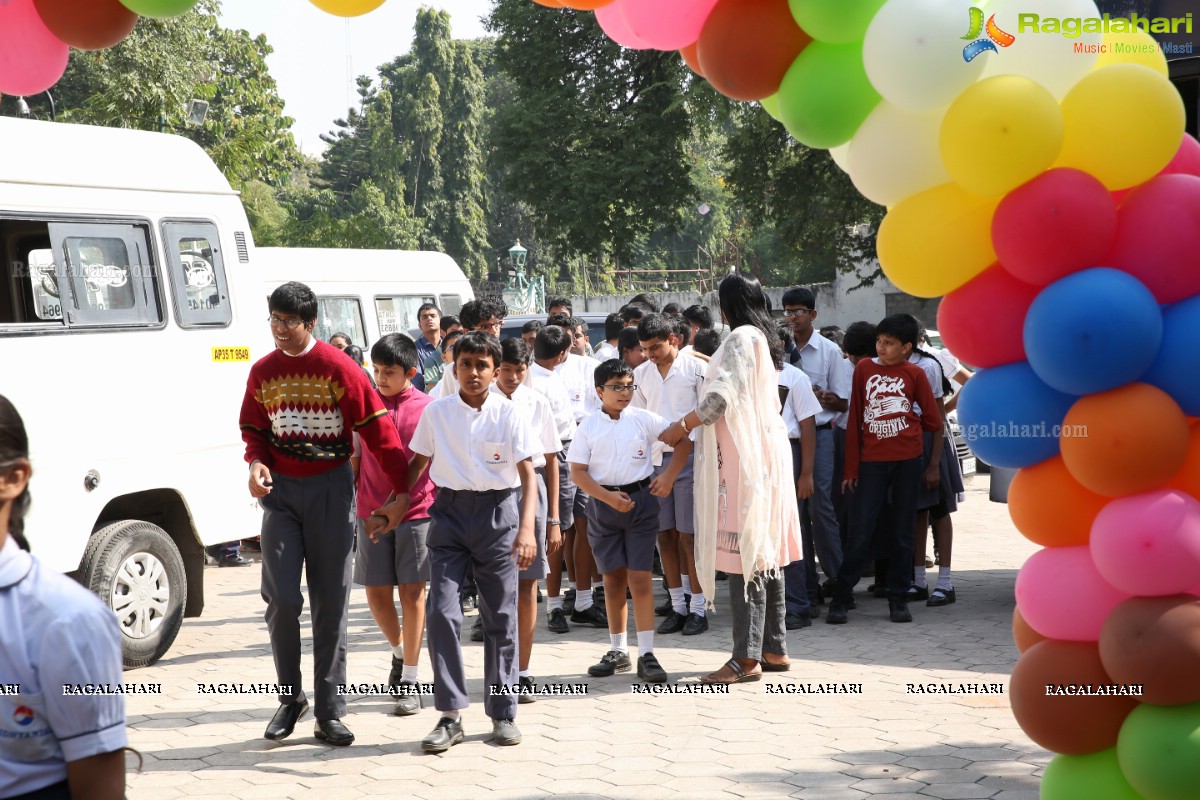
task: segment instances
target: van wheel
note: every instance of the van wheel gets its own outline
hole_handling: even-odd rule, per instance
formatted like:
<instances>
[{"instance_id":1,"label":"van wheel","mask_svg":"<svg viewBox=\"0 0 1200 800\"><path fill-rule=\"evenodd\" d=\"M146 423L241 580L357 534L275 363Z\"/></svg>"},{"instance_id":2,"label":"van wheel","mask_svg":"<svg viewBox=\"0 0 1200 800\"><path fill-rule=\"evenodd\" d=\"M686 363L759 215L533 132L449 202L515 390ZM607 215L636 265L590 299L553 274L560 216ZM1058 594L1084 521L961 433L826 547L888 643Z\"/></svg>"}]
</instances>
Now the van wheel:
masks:
<instances>
[{"instance_id":1,"label":"van wheel","mask_svg":"<svg viewBox=\"0 0 1200 800\"><path fill-rule=\"evenodd\" d=\"M115 613L121 628L124 668L130 669L153 664L167 652L179 632L186 602L186 583L182 558L174 542L160 527L141 520L123 520L109 525L94 533L80 570L83 585L98 595Z\"/></svg>"}]
</instances>

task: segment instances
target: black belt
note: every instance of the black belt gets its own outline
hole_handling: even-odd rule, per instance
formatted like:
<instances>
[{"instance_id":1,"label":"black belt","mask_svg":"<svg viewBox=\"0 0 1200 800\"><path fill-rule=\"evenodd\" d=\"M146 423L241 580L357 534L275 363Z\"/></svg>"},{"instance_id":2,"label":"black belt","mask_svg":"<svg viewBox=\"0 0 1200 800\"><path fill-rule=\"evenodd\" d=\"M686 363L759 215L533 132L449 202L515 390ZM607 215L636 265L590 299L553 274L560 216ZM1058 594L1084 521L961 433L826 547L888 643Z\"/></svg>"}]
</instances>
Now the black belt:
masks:
<instances>
[{"instance_id":1,"label":"black belt","mask_svg":"<svg viewBox=\"0 0 1200 800\"><path fill-rule=\"evenodd\" d=\"M816 425L816 430L826 430L832 428L832 422L827 422L827 423Z\"/></svg>"},{"instance_id":2,"label":"black belt","mask_svg":"<svg viewBox=\"0 0 1200 800\"><path fill-rule=\"evenodd\" d=\"M616 492L622 492L629 494L639 491L649 486L651 482L651 478L646 478L639 481L619 486L602 486L605 490Z\"/></svg>"}]
</instances>

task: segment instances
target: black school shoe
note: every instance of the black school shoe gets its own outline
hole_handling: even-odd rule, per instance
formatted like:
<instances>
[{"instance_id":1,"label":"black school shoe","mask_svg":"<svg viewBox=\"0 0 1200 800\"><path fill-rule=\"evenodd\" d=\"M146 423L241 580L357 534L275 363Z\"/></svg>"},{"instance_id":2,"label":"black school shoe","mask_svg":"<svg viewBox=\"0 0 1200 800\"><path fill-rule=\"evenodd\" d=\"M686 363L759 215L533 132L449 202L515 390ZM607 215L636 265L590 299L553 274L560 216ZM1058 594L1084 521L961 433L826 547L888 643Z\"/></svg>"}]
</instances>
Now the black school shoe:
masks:
<instances>
[{"instance_id":1,"label":"black school shoe","mask_svg":"<svg viewBox=\"0 0 1200 800\"><path fill-rule=\"evenodd\" d=\"M668 597L664 603L655 607L655 615L661 617L668 617L673 611L673 605L670 597Z\"/></svg>"},{"instance_id":2,"label":"black school shoe","mask_svg":"<svg viewBox=\"0 0 1200 800\"><path fill-rule=\"evenodd\" d=\"M905 600L910 602L924 600L928 599L930 595L929 590L927 586L917 586L915 583L910 585L905 596Z\"/></svg>"},{"instance_id":3,"label":"black school shoe","mask_svg":"<svg viewBox=\"0 0 1200 800\"><path fill-rule=\"evenodd\" d=\"M685 628L685 624L688 618L687 616L676 612L672 609L656 630L657 634L671 634L680 632Z\"/></svg>"},{"instance_id":4,"label":"black school shoe","mask_svg":"<svg viewBox=\"0 0 1200 800\"><path fill-rule=\"evenodd\" d=\"M953 588L946 590L935 588L926 603L927 607L938 607L948 605L956 602L956 594Z\"/></svg>"},{"instance_id":5,"label":"black school shoe","mask_svg":"<svg viewBox=\"0 0 1200 800\"><path fill-rule=\"evenodd\" d=\"M402 682L397 687L396 699L392 713L396 716L409 716L417 714L421 710L422 702L416 685L410 682Z\"/></svg>"},{"instance_id":6,"label":"black school shoe","mask_svg":"<svg viewBox=\"0 0 1200 800\"><path fill-rule=\"evenodd\" d=\"M588 674L593 677L610 677L616 673L631 671L632 664L627 652L616 650L611 650L602 657L600 662L588 668Z\"/></svg>"},{"instance_id":7,"label":"black school shoe","mask_svg":"<svg viewBox=\"0 0 1200 800\"><path fill-rule=\"evenodd\" d=\"M811 626L813 617L808 613L794 612L787 612L785 619L785 626L787 630L796 630L806 628Z\"/></svg>"},{"instance_id":8,"label":"black school shoe","mask_svg":"<svg viewBox=\"0 0 1200 800\"><path fill-rule=\"evenodd\" d=\"M395 690L401 685L404 665L402 659L393 655L391 658L391 666L388 681L388 685L390 689Z\"/></svg>"},{"instance_id":9,"label":"black school shoe","mask_svg":"<svg viewBox=\"0 0 1200 800\"><path fill-rule=\"evenodd\" d=\"M519 685L520 693L518 696L518 704L528 704L536 702L534 695L536 689L532 677L528 676L519 676Z\"/></svg>"},{"instance_id":10,"label":"black school shoe","mask_svg":"<svg viewBox=\"0 0 1200 800\"><path fill-rule=\"evenodd\" d=\"M484 634L482 619L480 615L476 620L472 626L471 639L474 642L483 642L485 637Z\"/></svg>"},{"instance_id":11,"label":"black school shoe","mask_svg":"<svg viewBox=\"0 0 1200 800\"><path fill-rule=\"evenodd\" d=\"M608 621L605 612L595 605L583 611L576 611L571 615L570 620L572 623L607 629L608 625Z\"/></svg>"},{"instance_id":12,"label":"black school shoe","mask_svg":"<svg viewBox=\"0 0 1200 800\"><path fill-rule=\"evenodd\" d=\"M439 753L447 751L450 747L463 741L464 735L461 719L451 719L443 716L438 722L434 730L421 741L421 748L424 752L433 753Z\"/></svg>"},{"instance_id":13,"label":"black school shoe","mask_svg":"<svg viewBox=\"0 0 1200 800\"><path fill-rule=\"evenodd\" d=\"M706 632L709 628L707 617L694 613L689 613L682 630L682 635L687 636L697 635Z\"/></svg>"},{"instance_id":14,"label":"black school shoe","mask_svg":"<svg viewBox=\"0 0 1200 800\"><path fill-rule=\"evenodd\" d=\"M562 609L565 615L570 615L575 612L576 589L569 589L562 593L563 601L563 605Z\"/></svg>"},{"instance_id":15,"label":"black school shoe","mask_svg":"<svg viewBox=\"0 0 1200 800\"><path fill-rule=\"evenodd\" d=\"M351 744L356 740L354 736L340 720L333 719L331 720L318 720L314 730L314 736L319 740L333 746L343 747Z\"/></svg>"},{"instance_id":16,"label":"black school shoe","mask_svg":"<svg viewBox=\"0 0 1200 800\"><path fill-rule=\"evenodd\" d=\"M650 652L638 658L637 675L644 681L648 683L666 683L669 677L652 652Z\"/></svg>"},{"instance_id":17,"label":"black school shoe","mask_svg":"<svg viewBox=\"0 0 1200 800\"><path fill-rule=\"evenodd\" d=\"M833 600L830 604L829 608L826 614L826 624L846 624L848 620L847 607L845 604L837 600Z\"/></svg>"},{"instance_id":18,"label":"black school shoe","mask_svg":"<svg viewBox=\"0 0 1200 800\"><path fill-rule=\"evenodd\" d=\"M554 609L549 612L547 622L547 626L550 631L557 634L563 634L568 633L570 629L564 613L562 609Z\"/></svg>"},{"instance_id":19,"label":"black school shoe","mask_svg":"<svg viewBox=\"0 0 1200 800\"><path fill-rule=\"evenodd\" d=\"M905 623L912 622L912 615L908 608L907 600L903 598L889 598L889 612L890 620L895 623Z\"/></svg>"},{"instance_id":20,"label":"black school shoe","mask_svg":"<svg viewBox=\"0 0 1200 800\"><path fill-rule=\"evenodd\" d=\"M304 716L309 710L309 704L307 699L280 705L264 732L264 738L271 740L281 740L291 735L298 720Z\"/></svg>"}]
</instances>

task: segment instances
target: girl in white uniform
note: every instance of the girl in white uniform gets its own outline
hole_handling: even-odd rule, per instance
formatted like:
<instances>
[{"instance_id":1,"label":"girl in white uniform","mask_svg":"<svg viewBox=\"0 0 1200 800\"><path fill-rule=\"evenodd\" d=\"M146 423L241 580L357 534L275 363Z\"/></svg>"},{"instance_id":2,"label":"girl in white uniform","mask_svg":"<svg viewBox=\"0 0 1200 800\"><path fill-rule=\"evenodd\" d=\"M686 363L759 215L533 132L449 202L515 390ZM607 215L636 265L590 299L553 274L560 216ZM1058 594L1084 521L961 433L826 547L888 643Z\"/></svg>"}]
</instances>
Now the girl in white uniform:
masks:
<instances>
[{"instance_id":1,"label":"girl in white uniform","mask_svg":"<svg viewBox=\"0 0 1200 800\"><path fill-rule=\"evenodd\" d=\"M123 696L87 694L68 695L63 684L120 685L122 678L119 628L115 616L95 595L64 575L44 567L29 552L23 533L23 518L31 500L27 487L31 472L26 434L19 414L6 398L0 395L0 798L26 800L120 800L124 795L124 749L127 744Z\"/></svg>"}]
</instances>

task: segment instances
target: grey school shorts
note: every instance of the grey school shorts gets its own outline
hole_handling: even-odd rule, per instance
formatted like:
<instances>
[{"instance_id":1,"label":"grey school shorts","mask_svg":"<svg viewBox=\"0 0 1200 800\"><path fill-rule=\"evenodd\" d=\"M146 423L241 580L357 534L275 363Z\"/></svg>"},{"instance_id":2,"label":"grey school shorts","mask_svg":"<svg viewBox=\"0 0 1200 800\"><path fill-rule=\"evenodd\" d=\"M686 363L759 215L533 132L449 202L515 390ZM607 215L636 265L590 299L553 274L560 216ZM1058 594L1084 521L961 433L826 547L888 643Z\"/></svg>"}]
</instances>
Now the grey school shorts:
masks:
<instances>
[{"instance_id":1,"label":"grey school shorts","mask_svg":"<svg viewBox=\"0 0 1200 800\"><path fill-rule=\"evenodd\" d=\"M366 586L393 586L409 583L426 583L430 578L430 566L427 541L431 521L428 517L400 523L397 528L380 535L374 544L367 535L364 519L357 519L357 544L353 577L355 583Z\"/></svg>"},{"instance_id":2,"label":"grey school shorts","mask_svg":"<svg viewBox=\"0 0 1200 800\"><path fill-rule=\"evenodd\" d=\"M603 502L595 501L589 504L586 515L588 522L587 536L596 565L603 576L626 566L629 570L652 571L658 529L659 499L651 494L648 486L628 495L635 504L629 512L619 512Z\"/></svg>"},{"instance_id":3,"label":"grey school shorts","mask_svg":"<svg viewBox=\"0 0 1200 800\"><path fill-rule=\"evenodd\" d=\"M536 473L536 480L538 492L537 511L535 525L535 536L537 544L537 552L535 558L529 567L524 570L519 570L518 580L537 580L546 577L549 571L547 551L547 489L545 481L544 468L537 468Z\"/></svg>"},{"instance_id":4,"label":"grey school shorts","mask_svg":"<svg viewBox=\"0 0 1200 800\"><path fill-rule=\"evenodd\" d=\"M694 534L694 485L693 456L689 455L685 465L675 482L671 494L667 497L659 498L659 514L658 519L660 531L675 530L681 533ZM657 477L667 470L672 454L664 452L662 465L654 468L653 477Z\"/></svg>"},{"instance_id":5,"label":"grey school shorts","mask_svg":"<svg viewBox=\"0 0 1200 800\"><path fill-rule=\"evenodd\" d=\"M574 509L575 497L578 490L571 477L571 465L566 459L566 454L570 444L570 439L563 443L563 449L557 454L559 467L559 516L561 524L561 528L564 532L574 525Z\"/></svg>"}]
</instances>

